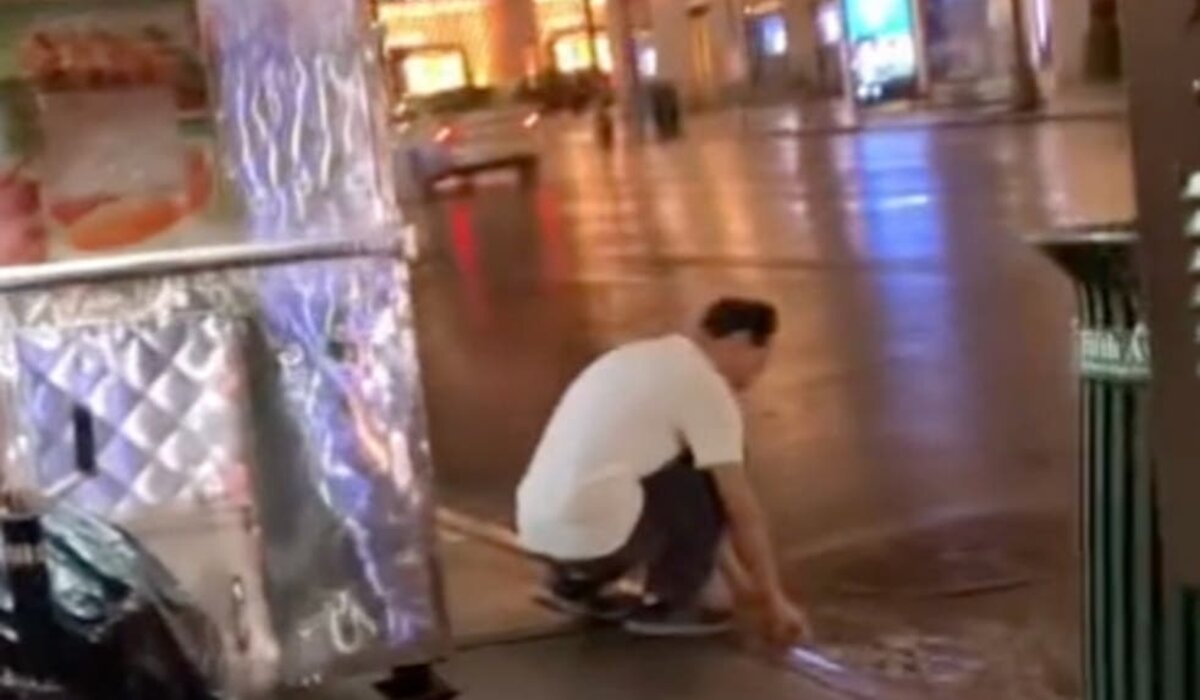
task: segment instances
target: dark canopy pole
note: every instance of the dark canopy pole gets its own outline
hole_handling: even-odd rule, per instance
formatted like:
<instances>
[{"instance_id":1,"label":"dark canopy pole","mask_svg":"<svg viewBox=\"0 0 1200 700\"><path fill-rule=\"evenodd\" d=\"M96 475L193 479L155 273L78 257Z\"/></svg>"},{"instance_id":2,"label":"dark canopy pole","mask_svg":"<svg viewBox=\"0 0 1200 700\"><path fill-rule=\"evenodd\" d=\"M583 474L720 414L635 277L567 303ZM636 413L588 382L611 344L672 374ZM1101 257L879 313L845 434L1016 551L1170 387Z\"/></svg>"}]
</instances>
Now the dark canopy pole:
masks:
<instances>
[{"instance_id":1,"label":"dark canopy pole","mask_svg":"<svg viewBox=\"0 0 1200 700\"><path fill-rule=\"evenodd\" d=\"M1076 344L1081 378L1081 469L1086 597L1086 675L1088 700L1200 700L1200 0L1128 0L1122 4L1138 212L1137 223L1127 227L1063 232L1037 241L1074 282L1078 300Z\"/></svg>"},{"instance_id":2,"label":"dark canopy pole","mask_svg":"<svg viewBox=\"0 0 1200 700\"><path fill-rule=\"evenodd\" d=\"M1197 0L1127 0L1121 3L1125 64L1130 81L1130 104L1138 214L1140 273L1148 313L1152 363L1147 452L1153 466L1156 517L1162 527L1154 566L1160 575L1162 626L1156 630L1151 696L1129 692L1134 679L1128 671L1115 674L1111 691L1104 695L1092 694L1093 700L1157 698L1187 700L1200 697L1200 415L1200 300L1197 296L1197 253L1200 249L1200 18Z\"/></svg>"}]
</instances>

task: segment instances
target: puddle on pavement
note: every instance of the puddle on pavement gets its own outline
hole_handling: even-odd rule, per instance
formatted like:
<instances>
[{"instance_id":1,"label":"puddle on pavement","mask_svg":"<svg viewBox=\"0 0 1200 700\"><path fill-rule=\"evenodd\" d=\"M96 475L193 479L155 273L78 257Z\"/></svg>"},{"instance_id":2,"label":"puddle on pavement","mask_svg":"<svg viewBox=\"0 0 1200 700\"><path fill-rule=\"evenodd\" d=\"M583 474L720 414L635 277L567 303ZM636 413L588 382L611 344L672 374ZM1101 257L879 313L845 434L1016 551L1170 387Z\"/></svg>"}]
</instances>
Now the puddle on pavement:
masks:
<instances>
[{"instance_id":1,"label":"puddle on pavement","mask_svg":"<svg viewBox=\"0 0 1200 700\"><path fill-rule=\"evenodd\" d=\"M976 677L984 668L983 660L979 655L952 639L909 632L884 636L873 645L832 647L813 650L845 668L860 669L866 674L893 682L907 683L914 682L932 686L962 685Z\"/></svg>"},{"instance_id":2,"label":"puddle on pavement","mask_svg":"<svg viewBox=\"0 0 1200 700\"><path fill-rule=\"evenodd\" d=\"M1037 633L990 623L970 624L947 634L923 631L914 627L877 630L868 638L826 640L819 638L816 642L790 650L782 659L787 666L848 697L878 700L915 700L971 698L975 700L1069 700L1080 696L1080 685L1072 657Z\"/></svg>"},{"instance_id":3,"label":"puddle on pavement","mask_svg":"<svg viewBox=\"0 0 1200 700\"><path fill-rule=\"evenodd\" d=\"M817 635L812 644L792 650L783 660L790 667L849 697L894 700L938 698L984 700L1064 700L1080 697L1076 606L1071 575L1070 528L1058 520L1007 515L958 521L907 533L865 546L789 563L790 581L803 580L799 597L807 602Z\"/></svg>"},{"instance_id":4,"label":"puddle on pavement","mask_svg":"<svg viewBox=\"0 0 1200 700\"><path fill-rule=\"evenodd\" d=\"M795 578L817 585L832 594L933 598L985 594L1031 585L1070 565L1072 535L1068 524L1061 519L1023 514L1002 514L964 519L911 531L792 563L791 569Z\"/></svg>"}]
</instances>

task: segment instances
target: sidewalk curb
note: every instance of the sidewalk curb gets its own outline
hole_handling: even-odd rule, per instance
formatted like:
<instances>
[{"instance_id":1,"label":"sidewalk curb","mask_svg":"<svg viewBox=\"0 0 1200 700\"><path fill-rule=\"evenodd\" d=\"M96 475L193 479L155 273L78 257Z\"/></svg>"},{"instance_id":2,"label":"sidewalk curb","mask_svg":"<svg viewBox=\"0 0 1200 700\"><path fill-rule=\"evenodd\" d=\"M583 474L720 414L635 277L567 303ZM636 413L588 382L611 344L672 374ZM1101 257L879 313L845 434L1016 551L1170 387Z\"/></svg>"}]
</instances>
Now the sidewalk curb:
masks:
<instances>
[{"instance_id":1,"label":"sidewalk curb","mask_svg":"<svg viewBox=\"0 0 1200 700\"><path fill-rule=\"evenodd\" d=\"M461 634L456 631L453 635L453 647L456 654L501 646L510 646L571 636L585 630L587 626L547 609L547 613L560 618L557 622L544 624L529 624L501 631ZM436 524L439 532L455 535L471 543L510 555L531 564L536 560L521 548L514 533L505 526L459 512L449 508L439 507L436 514Z\"/></svg>"},{"instance_id":2,"label":"sidewalk curb","mask_svg":"<svg viewBox=\"0 0 1200 700\"><path fill-rule=\"evenodd\" d=\"M860 528L827 538L790 553L787 559L791 561L803 561L830 554L839 550L847 550L879 543L897 536L916 533L971 518L992 517L1017 513L1031 514L1048 512L1044 504L1019 502L980 507L965 508L949 507L913 521ZM439 507L436 519L438 527L446 531L496 548L530 561L537 561L537 557L522 548L515 533L508 527L493 521L475 517L447 507Z\"/></svg>"},{"instance_id":3,"label":"sidewalk curb","mask_svg":"<svg viewBox=\"0 0 1200 700\"><path fill-rule=\"evenodd\" d=\"M436 515L436 522L439 529L483 543L530 560L535 559L520 546L516 533L509 528L498 523L468 515L459 511L445 507L438 507Z\"/></svg>"}]
</instances>

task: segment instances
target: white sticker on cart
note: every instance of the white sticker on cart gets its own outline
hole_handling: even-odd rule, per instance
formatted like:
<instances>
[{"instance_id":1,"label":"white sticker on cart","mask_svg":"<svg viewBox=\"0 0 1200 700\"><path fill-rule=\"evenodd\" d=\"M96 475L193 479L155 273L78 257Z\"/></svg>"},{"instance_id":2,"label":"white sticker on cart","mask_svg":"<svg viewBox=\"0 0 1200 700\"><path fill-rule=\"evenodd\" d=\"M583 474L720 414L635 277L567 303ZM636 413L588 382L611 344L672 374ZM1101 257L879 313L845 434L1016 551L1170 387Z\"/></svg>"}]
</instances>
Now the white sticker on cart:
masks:
<instances>
[{"instance_id":1,"label":"white sticker on cart","mask_svg":"<svg viewBox=\"0 0 1200 700\"><path fill-rule=\"evenodd\" d=\"M1148 380L1151 374L1149 333L1142 323L1131 329L1081 329L1078 333L1079 366L1082 376L1089 378L1128 380Z\"/></svg>"}]
</instances>

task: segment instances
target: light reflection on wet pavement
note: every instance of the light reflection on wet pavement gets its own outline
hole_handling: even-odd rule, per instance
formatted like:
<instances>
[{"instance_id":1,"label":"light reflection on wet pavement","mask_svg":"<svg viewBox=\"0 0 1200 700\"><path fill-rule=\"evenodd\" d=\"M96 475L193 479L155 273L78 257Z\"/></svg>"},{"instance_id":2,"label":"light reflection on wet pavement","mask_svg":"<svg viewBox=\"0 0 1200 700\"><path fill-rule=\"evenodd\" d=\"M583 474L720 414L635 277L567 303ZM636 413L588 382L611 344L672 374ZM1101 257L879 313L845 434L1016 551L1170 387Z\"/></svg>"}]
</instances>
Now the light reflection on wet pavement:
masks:
<instances>
[{"instance_id":1,"label":"light reflection on wet pavement","mask_svg":"<svg viewBox=\"0 0 1200 700\"><path fill-rule=\"evenodd\" d=\"M873 627L871 641L952 637L976 648L1012 648L1016 629L1032 648L1073 649L1075 549L1071 526L1076 490L1069 287L1019 238L1055 225L1128 219L1132 210L1126 137L1121 123L1075 123L875 132L825 138L769 139L731 132L664 147L601 155L581 136L565 136L550 148L543 185L534 193L487 185L425 213L425 258L416 276L434 452L445 503L481 517L508 521L513 487L560 389L591 357L620 341L673 329L718 294L765 296L780 305L784 326L772 370L747 400L752 468L790 563L788 576L818 608L830 610L832 639L883 608L895 617L893 638ZM921 523L942 523L936 544L897 546L891 537ZM945 597L963 571L973 572L982 588ZM827 565L827 553L851 553L860 560ZM934 589L935 596L894 595L904 587ZM974 515L1010 513L982 527ZM1038 615L1052 603L1058 618L1045 623ZM1033 531L1043 551L1028 557ZM976 627L944 629L948 619Z\"/></svg>"},{"instance_id":2,"label":"light reflection on wet pavement","mask_svg":"<svg viewBox=\"0 0 1200 700\"><path fill-rule=\"evenodd\" d=\"M1077 559L1065 535L1072 529L1064 516L1008 512L961 519L891 535L874 542L828 552L795 564L792 575L802 599L811 601L815 637L811 645L791 655L786 661L794 668L843 692L870 698L953 698L1059 700L1080 696Z\"/></svg>"}]
</instances>

